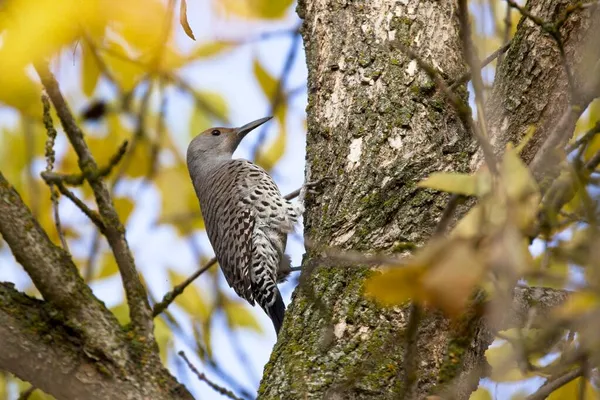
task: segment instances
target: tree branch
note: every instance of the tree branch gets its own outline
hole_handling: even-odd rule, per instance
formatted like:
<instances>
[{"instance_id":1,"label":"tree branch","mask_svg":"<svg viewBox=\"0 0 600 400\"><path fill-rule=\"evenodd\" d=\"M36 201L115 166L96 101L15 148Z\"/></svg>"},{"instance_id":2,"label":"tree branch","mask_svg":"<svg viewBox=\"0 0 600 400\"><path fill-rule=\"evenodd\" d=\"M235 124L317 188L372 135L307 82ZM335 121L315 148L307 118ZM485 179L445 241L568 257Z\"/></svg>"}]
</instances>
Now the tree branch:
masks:
<instances>
[{"instance_id":1,"label":"tree branch","mask_svg":"<svg viewBox=\"0 0 600 400\"><path fill-rule=\"evenodd\" d=\"M100 354L119 365L123 365L126 359L122 346L121 329L115 317L93 295L90 289L83 281L69 254L51 242L46 233L33 216L16 191L0 172L0 232L17 260L24 268L43 297L58 309L65 313L69 326L81 333L90 351Z\"/></svg>"},{"instance_id":2,"label":"tree branch","mask_svg":"<svg viewBox=\"0 0 600 400\"><path fill-rule=\"evenodd\" d=\"M61 121L63 128L77 155L80 168L90 185L94 193L100 214L106 226L105 235L114 255L121 274L130 311L130 318L134 329L145 340L141 341L152 348L157 347L153 334L153 327L152 312L148 302L147 293L137 273L133 257L127 243L125 236L125 230L119 219L107 186L98 176L99 169L80 129L77 125L59 88L58 83L50 71L47 64L41 63L35 67Z\"/></svg>"},{"instance_id":3,"label":"tree branch","mask_svg":"<svg viewBox=\"0 0 600 400\"><path fill-rule=\"evenodd\" d=\"M76 336L59 320L61 312L55 309L48 303L27 296L13 289L10 284L0 284L0 342L3 346L0 355L0 369L9 371L15 375L59 399L71 400L80 399L96 400L113 399L172 399L177 397L156 389L151 382L140 380L134 381L131 376L108 372L105 364L103 369L99 367L100 361L89 357L86 351L86 344L79 342Z\"/></svg>"}]
</instances>

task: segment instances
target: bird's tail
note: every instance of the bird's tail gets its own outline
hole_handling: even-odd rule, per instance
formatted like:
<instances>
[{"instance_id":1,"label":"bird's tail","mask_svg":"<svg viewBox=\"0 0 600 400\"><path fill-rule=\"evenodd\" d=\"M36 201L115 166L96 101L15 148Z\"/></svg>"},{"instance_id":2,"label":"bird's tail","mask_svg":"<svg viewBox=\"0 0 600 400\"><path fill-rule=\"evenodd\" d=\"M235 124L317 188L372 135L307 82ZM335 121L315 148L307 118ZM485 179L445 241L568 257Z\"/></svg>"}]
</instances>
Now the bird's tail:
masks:
<instances>
[{"instance_id":1,"label":"bird's tail","mask_svg":"<svg viewBox=\"0 0 600 400\"><path fill-rule=\"evenodd\" d=\"M276 293L276 298L274 304L270 306L265 310L271 319L274 325L277 335L279 332L283 323L285 312L285 305L278 289Z\"/></svg>"}]
</instances>

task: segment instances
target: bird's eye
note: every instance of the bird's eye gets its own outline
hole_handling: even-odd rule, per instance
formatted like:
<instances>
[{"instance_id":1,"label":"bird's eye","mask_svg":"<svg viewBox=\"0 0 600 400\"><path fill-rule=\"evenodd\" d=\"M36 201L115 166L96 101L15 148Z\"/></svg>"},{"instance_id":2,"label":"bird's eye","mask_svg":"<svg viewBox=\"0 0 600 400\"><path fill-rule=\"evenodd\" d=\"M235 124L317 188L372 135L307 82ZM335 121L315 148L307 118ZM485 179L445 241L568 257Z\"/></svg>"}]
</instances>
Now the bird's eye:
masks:
<instances>
[{"instance_id":1,"label":"bird's eye","mask_svg":"<svg viewBox=\"0 0 600 400\"><path fill-rule=\"evenodd\" d=\"M216 129L215 129L211 131L211 134L214 136L219 136L221 134L220 130Z\"/></svg>"}]
</instances>

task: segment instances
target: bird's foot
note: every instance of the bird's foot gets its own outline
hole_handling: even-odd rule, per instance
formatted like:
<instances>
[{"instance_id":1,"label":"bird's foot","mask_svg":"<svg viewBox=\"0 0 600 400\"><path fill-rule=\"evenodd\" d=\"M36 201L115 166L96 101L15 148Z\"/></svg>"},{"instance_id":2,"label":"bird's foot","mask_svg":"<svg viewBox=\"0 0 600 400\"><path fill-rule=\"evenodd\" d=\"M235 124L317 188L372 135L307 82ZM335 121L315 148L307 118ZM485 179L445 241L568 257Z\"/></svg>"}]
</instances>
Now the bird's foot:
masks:
<instances>
[{"instance_id":1,"label":"bird's foot","mask_svg":"<svg viewBox=\"0 0 600 400\"><path fill-rule=\"evenodd\" d=\"M323 193L324 186L323 184L329 181L333 181L334 178L330 177L325 177L314 181L306 182L302 187L299 194L299 201L298 199L299 209L301 210L300 214L302 214L304 210L304 206L306 195L306 193L315 194L319 194Z\"/></svg>"}]
</instances>

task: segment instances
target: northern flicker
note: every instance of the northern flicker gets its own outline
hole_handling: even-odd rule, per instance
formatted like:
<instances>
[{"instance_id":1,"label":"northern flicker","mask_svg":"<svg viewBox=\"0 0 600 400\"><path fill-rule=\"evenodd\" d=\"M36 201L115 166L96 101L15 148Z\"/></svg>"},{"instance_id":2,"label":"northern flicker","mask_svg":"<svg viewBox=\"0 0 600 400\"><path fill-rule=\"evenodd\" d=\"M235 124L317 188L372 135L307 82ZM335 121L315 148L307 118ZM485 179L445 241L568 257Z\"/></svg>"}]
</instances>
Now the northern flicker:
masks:
<instances>
[{"instance_id":1,"label":"northern flicker","mask_svg":"<svg viewBox=\"0 0 600 400\"><path fill-rule=\"evenodd\" d=\"M284 254L288 233L292 231L303 210L301 205L295 205L284 199L272 178L264 169L244 159L232 159L232 155L245 135L272 118L266 117L249 123L239 128L229 128L215 127L202 132L192 140L187 149L187 165L200 205L208 236L229 286L240 296L253 305L257 302L272 320L278 334L284 318L285 307L276 283L284 281L290 273L290 258Z\"/></svg>"}]
</instances>

